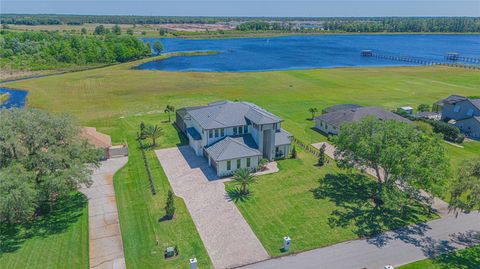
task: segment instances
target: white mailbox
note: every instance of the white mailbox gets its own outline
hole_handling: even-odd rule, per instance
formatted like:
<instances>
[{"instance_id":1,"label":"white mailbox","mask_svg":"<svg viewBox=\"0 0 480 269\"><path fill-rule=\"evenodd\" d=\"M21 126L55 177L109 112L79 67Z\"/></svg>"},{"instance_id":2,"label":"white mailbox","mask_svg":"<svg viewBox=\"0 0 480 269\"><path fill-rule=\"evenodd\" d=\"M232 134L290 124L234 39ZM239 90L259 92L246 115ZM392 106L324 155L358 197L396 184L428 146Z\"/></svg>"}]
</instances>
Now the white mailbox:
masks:
<instances>
[{"instance_id":1,"label":"white mailbox","mask_svg":"<svg viewBox=\"0 0 480 269\"><path fill-rule=\"evenodd\" d=\"M290 247L291 240L290 237L286 236L282 239L284 239L283 245L283 249L285 252L289 251Z\"/></svg>"},{"instance_id":2,"label":"white mailbox","mask_svg":"<svg viewBox=\"0 0 480 269\"><path fill-rule=\"evenodd\" d=\"M197 269L197 259L195 258L191 258L190 261L190 269Z\"/></svg>"}]
</instances>

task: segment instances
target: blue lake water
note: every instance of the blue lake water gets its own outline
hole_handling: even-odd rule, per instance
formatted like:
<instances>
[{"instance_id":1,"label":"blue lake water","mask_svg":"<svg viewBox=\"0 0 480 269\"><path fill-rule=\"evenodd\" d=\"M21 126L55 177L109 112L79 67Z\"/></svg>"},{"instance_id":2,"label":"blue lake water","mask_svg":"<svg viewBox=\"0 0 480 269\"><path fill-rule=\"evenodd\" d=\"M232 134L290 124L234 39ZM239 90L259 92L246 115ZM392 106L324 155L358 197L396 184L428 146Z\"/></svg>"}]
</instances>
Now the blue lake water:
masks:
<instances>
[{"instance_id":1,"label":"blue lake water","mask_svg":"<svg viewBox=\"0 0 480 269\"><path fill-rule=\"evenodd\" d=\"M15 90L7 88L4 88L0 87L0 94L7 93L11 94L8 100L2 104L0 104L0 109L5 108L7 109L12 108L22 108L24 107L26 102L26 98L28 94L28 91L20 90Z\"/></svg>"},{"instance_id":2,"label":"blue lake water","mask_svg":"<svg viewBox=\"0 0 480 269\"><path fill-rule=\"evenodd\" d=\"M194 56L179 56L157 61L153 61L142 64L137 68L147 70L184 71L220 72L243 72L321 68L373 66L394 66L417 65L412 63L381 59L373 57L360 57L360 51L367 49L379 52L401 56L409 56L441 61L448 52L457 52L462 56L480 58L480 35L471 35L395 34L355 34L353 35L327 35L293 36L261 38L244 38L193 40L174 38L160 39L165 47L164 52L195 51L215 50L220 52L214 55ZM157 38L143 38L143 42L154 42Z\"/></svg>"}]
</instances>

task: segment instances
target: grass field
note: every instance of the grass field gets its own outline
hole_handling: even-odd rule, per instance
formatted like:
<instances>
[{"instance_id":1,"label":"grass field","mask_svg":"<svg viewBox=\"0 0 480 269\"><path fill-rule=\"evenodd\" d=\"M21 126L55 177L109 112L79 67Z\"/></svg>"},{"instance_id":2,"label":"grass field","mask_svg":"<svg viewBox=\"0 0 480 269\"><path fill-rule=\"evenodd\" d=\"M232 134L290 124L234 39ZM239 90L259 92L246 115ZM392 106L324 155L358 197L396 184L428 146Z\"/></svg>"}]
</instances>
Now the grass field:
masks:
<instances>
[{"instance_id":1,"label":"grass field","mask_svg":"<svg viewBox=\"0 0 480 269\"><path fill-rule=\"evenodd\" d=\"M416 262L402 266L398 267L398 269L476 269L480 268L480 246L476 246L466 249L460 250L450 253L439 256L431 259L427 259Z\"/></svg>"},{"instance_id":2,"label":"grass field","mask_svg":"<svg viewBox=\"0 0 480 269\"><path fill-rule=\"evenodd\" d=\"M57 112L67 112L76 116L82 124L91 125L111 126L112 121L121 117L152 111L162 111L168 103L176 107L204 104L220 99L243 100L253 102L284 118L283 127L305 142L310 143L326 140L324 136L312 129L314 122L307 120L310 116L306 109L316 107L320 110L328 106L341 103L356 103L362 105L376 105L391 109L404 105L417 106L422 103L430 104L453 93L464 95L476 95L480 90L480 72L458 68L439 67L346 68L244 73L207 73L169 72L138 70L132 68L145 60L104 68L5 84L8 86L30 90L28 106L42 108ZM471 158L480 152L480 142L468 142L461 148L445 144L451 154L452 164L455 171L463 159Z\"/></svg>"},{"instance_id":3,"label":"grass field","mask_svg":"<svg viewBox=\"0 0 480 269\"><path fill-rule=\"evenodd\" d=\"M125 252L126 263L128 268L185 268L189 258L196 257L200 268L211 268L211 263L198 233L182 199L175 198L176 218L168 221L159 221L164 215L164 209L167 193L170 188L168 181L153 151L147 151L147 156L152 173L157 194L152 196L146 171L140 151L135 140L139 125L142 120L148 123L160 124L165 130L166 135L159 140L159 145L168 146L180 142L179 137L172 125L164 122L166 118L164 114L141 117L133 117L117 120L118 128L112 135L116 138L120 138L129 144L129 163L115 175L114 180L122 234ZM180 254L177 258L165 260L162 253L169 246L177 246Z\"/></svg>"},{"instance_id":4,"label":"grass field","mask_svg":"<svg viewBox=\"0 0 480 269\"><path fill-rule=\"evenodd\" d=\"M323 108L340 103L356 103L362 105L379 105L391 109L401 105L410 105L414 107L422 103L432 103L451 94L474 95L480 91L480 74L476 71L457 68L438 67L347 68L245 73L201 73L146 71L131 68L143 61L98 69L9 83L4 86L30 90L28 102L29 106L56 112L68 112L77 117L80 124L98 127L99 131L111 134L114 142L128 142L130 146L130 162L115 177L115 185L126 257L127 266L147 268L159 265L181 266L181 260L195 254L204 265L210 263L193 224L182 201L177 199L178 217L172 222L156 223L162 214L166 191L170 188L158 162L150 151L148 155L155 174L155 183L160 192L154 198L150 194L143 164L135 147L134 135L141 120L161 123L165 130L165 138L160 141L162 147L173 146L181 141L172 126L163 122L167 117L162 111L168 103L178 108L185 106L205 104L219 99L242 100L253 102L284 118L283 127L308 144L327 139L312 129L313 124L307 111L309 107ZM276 175L266 176L255 186L252 199L238 206L271 255L278 255L281 236L288 234L297 240L293 248L298 251L358 237L371 228L353 220L342 227L338 226L331 228L328 222L330 213L335 209L345 210L350 201L331 200L327 198L316 199L311 191L319 186L318 179L323 175L339 173L333 165L319 170L312 166L314 160L305 156L299 160L287 160L279 163L283 171ZM447 145L454 168L464 159L479 155L480 142L468 142L461 148ZM168 244L178 244L182 258L165 262L162 257L161 248ZM292 201L292 206L282 211L273 210L271 206L284 200ZM289 212L297 212L290 222L284 220ZM292 190L292 194L279 192L284 188ZM155 242L160 237L160 247L155 247ZM298 229L306 229L309 233L301 233ZM265 221L272 219L275 227ZM417 219L414 214L409 223ZM382 228L391 227L387 222ZM305 203L313 204L304 208Z\"/></svg>"},{"instance_id":5,"label":"grass field","mask_svg":"<svg viewBox=\"0 0 480 269\"><path fill-rule=\"evenodd\" d=\"M75 193L70 197L59 202L54 208L51 214L38 218L34 221L22 225L10 226L0 223L0 268L17 269L30 268L35 269L54 268L85 269L89 267L88 220L88 210L86 198L81 193Z\"/></svg>"}]
</instances>

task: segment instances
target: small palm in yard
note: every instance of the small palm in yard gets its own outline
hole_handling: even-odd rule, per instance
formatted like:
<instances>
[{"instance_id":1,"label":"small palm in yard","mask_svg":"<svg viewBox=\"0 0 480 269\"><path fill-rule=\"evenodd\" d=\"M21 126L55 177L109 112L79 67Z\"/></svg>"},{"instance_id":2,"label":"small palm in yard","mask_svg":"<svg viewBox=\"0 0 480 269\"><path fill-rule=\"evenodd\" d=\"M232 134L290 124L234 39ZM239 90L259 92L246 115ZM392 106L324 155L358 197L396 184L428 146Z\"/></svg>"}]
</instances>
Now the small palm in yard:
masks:
<instances>
[{"instance_id":1,"label":"small palm in yard","mask_svg":"<svg viewBox=\"0 0 480 269\"><path fill-rule=\"evenodd\" d=\"M234 174L233 178L237 184L238 185L240 186L240 194L245 195L249 193L248 186L253 183L255 182L255 178L252 174L250 170L246 168L242 168L237 170Z\"/></svg>"},{"instance_id":2,"label":"small palm in yard","mask_svg":"<svg viewBox=\"0 0 480 269\"><path fill-rule=\"evenodd\" d=\"M310 108L309 107L308 112L311 113L311 120L312 120L314 119L316 114L318 111L318 109L316 108L312 108L314 107Z\"/></svg>"},{"instance_id":3,"label":"small palm in yard","mask_svg":"<svg viewBox=\"0 0 480 269\"><path fill-rule=\"evenodd\" d=\"M152 139L152 146L156 146L156 139L160 138L163 134L163 129L157 125L150 125L145 128L145 136L148 138Z\"/></svg>"},{"instance_id":4,"label":"small palm in yard","mask_svg":"<svg viewBox=\"0 0 480 269\"><path fill-rule=\"evenodd\" d=\"M164 111L166 113L168 113L168 121L171 122L171 113L175 112L175 110L174 106L168 105L167 105Z\"/></svg>"}]
</instances>

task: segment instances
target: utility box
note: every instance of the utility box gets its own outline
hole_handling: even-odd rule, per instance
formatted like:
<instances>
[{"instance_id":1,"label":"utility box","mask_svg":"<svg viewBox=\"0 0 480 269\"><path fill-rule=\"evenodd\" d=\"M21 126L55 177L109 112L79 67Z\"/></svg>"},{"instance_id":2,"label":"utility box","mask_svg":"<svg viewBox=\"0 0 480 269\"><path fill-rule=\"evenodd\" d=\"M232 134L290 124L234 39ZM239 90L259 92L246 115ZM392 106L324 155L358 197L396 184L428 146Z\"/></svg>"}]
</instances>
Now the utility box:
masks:
<instances>
[{"instance_id":1,"label":"utility box","mask_svg":"<svg viewBox=\"0 0 480 269\"><path fill-rule=\"evenodd\" d=\"M164 254L165 256L165 258L170 258L174 256L175 254L174 248L172 247L167 247Z\"/></svg>"},{"instance_id":2,"label":"utility box","mask_svg":"<svg viewBox=\"0 0 480 269\"><path fill-rule=\"evenodd\" d=\"M391 265L388 265L384 266L384 269L393 269L395 268Z\"/></svg>"},{"instance_id":3,"label":"utility box","mask_svg":"<svg viewBox=\"0 0 480 269\"><path fill-rule=\"evenodd\" d=\"M290 248L290 245L291 241L290 237L286 236L282 239L284 239L283 242L283 250L286 252L288 252Z\"/></svg>"},{"instance_id":4,"label":"utility box","mask_svg":"<svg viewBox=\"0 0 480 269\"><path fill-rule=\"evenodd\" d=\"M195 258L191 258L190 261L190 269L197 269L197 259Z\"/></svg>"}]
</instances>

